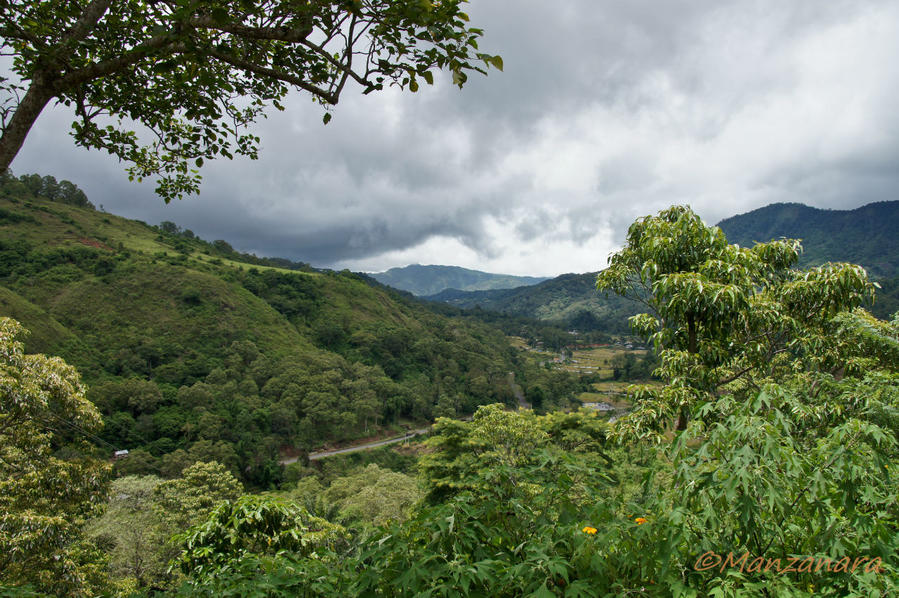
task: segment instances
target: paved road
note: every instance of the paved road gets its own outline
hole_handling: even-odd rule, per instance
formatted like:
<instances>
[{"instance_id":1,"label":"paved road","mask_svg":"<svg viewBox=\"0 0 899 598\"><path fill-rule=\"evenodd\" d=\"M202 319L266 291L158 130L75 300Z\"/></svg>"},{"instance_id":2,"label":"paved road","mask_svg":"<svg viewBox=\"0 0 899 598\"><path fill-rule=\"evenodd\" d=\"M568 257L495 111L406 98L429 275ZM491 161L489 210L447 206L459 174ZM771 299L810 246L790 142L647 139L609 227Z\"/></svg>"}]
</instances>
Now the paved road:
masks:
<instances>
[{"instance_id":1,"label":"paved road","mask_svg":"<svg viewBox=\"0 0 899 598\"><path fill-rule=\"evenodd\" d=\"M405 435L385 440L377 441L345 448L323 451L309 454L309 460L317 460L335 455L356 452L370 449L401 442L410 438L427 433L432 429L428 427L409 431ZM527 409L531 407L526 401L521 388L515 381L515 377L513 372L508 372L508 381L513 393L518 401L520 408ZM278 462L283 465L291 464L297 462L300 457L292 457L283 459ZM473 417L467 416L460 419L466 421L470 421Z\"/></svg>"},{"instance_id":2,"label":"paved road","mask_svg":"<svg viewBox=\"0 0 899 598\"><path fill-rule=\"evenodd\" d=\"M345 448L331 450L312 453L308 456L310 460L317 460L335 455L356 452L370 449L401 442L410 438L426 433L430 431L430 427L410 431L405 435L385 440L377 441ZM278 461L284 465L295 463L299 457L292 457Z\"/></svg>"},{"instance_id":3,"label":"paved road","mask_svg":"<svg viewBox=\"0 0 899 598\"><path fill-rule=\"evenodd\" d=\"M525 396L520 386L515 381L515 377L514 372L508 372L508 381L512 391L518 402L520 409L530 409L531 405L525 400Z\"/></svg>"}]
</instances>

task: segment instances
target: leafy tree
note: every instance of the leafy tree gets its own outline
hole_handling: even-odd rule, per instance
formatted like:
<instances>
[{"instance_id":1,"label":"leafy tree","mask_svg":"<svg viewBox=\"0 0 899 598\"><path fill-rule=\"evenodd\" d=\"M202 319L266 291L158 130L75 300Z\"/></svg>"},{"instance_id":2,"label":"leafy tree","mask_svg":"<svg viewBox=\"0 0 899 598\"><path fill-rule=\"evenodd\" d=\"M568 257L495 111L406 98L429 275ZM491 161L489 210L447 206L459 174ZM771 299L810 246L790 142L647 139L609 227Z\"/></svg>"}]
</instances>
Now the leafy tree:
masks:
<instances>
[{"instance_id":1,"label":"leafy tree","mask_svg":"<svg viewBox=\"0 0 899 598\"><path fill-rule=\"evenodd\" d=\"M198 190L199 177L192 168L202 166L204 160L236 153L256 158L258 139L246 129L269 104L279 109L289 89L306 91L320 104L336 104L348 80L358 84L367 93L391 84L417 91L420 79L433 84L433 69L451 70L454 83L462 86L469 71L485 72L486 65L503 66L499 58L476 51L481 30L467 25L467 16L459 9L462 1L378 0L338 2L166 0L119 3L108 0L31 0L0 3L0 50L13 58L14 80L0 79L0 173L7 169L45 105L54 100L72 108L77 116L71 132L79 146L103 149L129 163L131 177L161 176L156 190L166 201ZM136 123L153 134L146 144L133 129Z\"/></svg>"},{"instance_id":2,"label":"leafy tree","mask_svg":"<svg viewBox=\"0 0 899 598\"><path fill-rule=\"evenodd\" d=\"M319 550L334 548L346 540L346 532L342 527L310 515L306 510L295 504L268 497L244 496L232 502L223 503L209 514L208 518L181 536L180 540L184 548L176 563L184 573L200 580L247 558L262 555L273 555L282 551L288 551L298 556L309 556Z\"/></svg>"},{"instance_id":3,"label":"leafy tree","mask_svg":"<svg viewBox=\"0 0 899 598\"><path fill-rule=\"evenodd\" d=\"M570 451L581 443L605 438L605 424L599 424L595 418L595 413L585 414L535 416L529 411L507 411L500 403L479 407L470 422L441 418L434 424L432 436L427 442L434 451L420 458L420 467L425 481L426 501L431 504L438 504L461 492L488 493L509 498L518 496L531 497L540 491L539 484L514 472L537 466L547 456ZM555 475L551 467L542 465L541 469L548 482ZM594 457L601 458L602 445L594 442L591 446ZM577 444L571 441L572 430L579 430Z\"/></svg>"},{"instance_id":4,"label":"leafy tree","mask_svg":"<svg viewBox=\"0 0 899 598\"><path fill-rule=\"evenodd\" d=\"M771 595L889 595L896 592L897 482L890 471L897 461L899 389L896 376L899 318L881 323L856 306L873 294L863 269L849 264L829 264L803 272L792 269L799 251L798 241L773 241L747 249L727 244L717 229L705 227L689 209L676 207L633 224L626 249L612 257L611 269L599 275L598 286L621 292L636 287L655 314L634 317L634 328L653 339L661 353L660 371L670 383L659 392L636 388L637 409L616 424L615 438L656 437L660 425L680 414L679 431L671 445L662 444L642 500L631 507L644 524L637 532L597 512L595 543L585 544L579 562L597 578L616 579L610 589L622 594L643 587L654 592L730 595L767 592ZM755 565L698 571L697 558L706 553L748 555ZM779 573L789 557L799 555L807 567L794 575ZM847 566L863 557L877 566L851 574ZM621 555L641 555L635 564L625 563ZM775 568L759 568L759 556Z\"/></svg>"},{"instance_id":5,"label":"leafy tree","mask_svg":"<svg viewBox=\"0 0 899 598\"><path fill-rule=\"evenodd\" d=\"M84 595L101 590L106 583L99 554L83 541L82 529L85 519L95 512L106 496L107 468L89 455L85 437L92 437L102 424L98 411L85 397L78 373L59 358L23 354L23 344L15 339L25 332L18 323L8 318L0 318L0 585L33 584L42 591L62 595Z\"/></svg>"},{"instance_id":6,"label":"leafy tree","mask_svg":"<svg viewBox=\"0 0 899 598\"><path fill-rule=\"evenodd\" d=\"M582 571L619 596L642 588L654 595L789 595L802 596L893 595L898 591L896 554L899 547L899 482L893 473L899 462L899 379L893 364L876 352L847 360L866 363L867 372L837 379L827 372L797 372L757 389L724 391L701 407L698 418L669 445L660 445L643 494L628 506L633 517L640 516L645 524L637 526L600 509L588 517L598 531L574 561ZM874 334L877 346L892 346L899 338L899 326L891 324L851 331L855 317L838 317L845 323L832 329L835 336L847 338ZM699 559L710 552L722 558L706 570L699 569ZM745 553L750 556L741 564L721 566L729 553L737 560ZM794 556L792 573L785 571Z\"/></svg>"},{"instance_id":7,"label":"leafy tree","mask_svg":"<svg viewBox=\"0 0 899 598\"><path fill-rule=\"evenodd\" d=\"M159 229L164 233L172 235L176 235L180 234L181 230L179 226L173 222L169 221L162 221L159 226Z\"/></svg>"},{"instance_id":8,"label":"leafy tree","mask_svg":"<svg viewBox=\"0 0 899 598\"><path fill-rule=\"evenodd\" d=\"M357 522L367 525L384 525L406 519L412 506L419 500L421 494L414 478L403 474L384 469L375 464L371 464L357 473L334 480L328 489L322 493L322 502L337 506L339 516L346 524Z\"/></svg>"},{"instance_id":9,"label":"leafy tree","mask_svg":"<svg viewBox=\"0 0 899 598\"><path fill-rule=\"evenodd\" d=\"M222 465L216 462L196 463L186 468L180 478L166 481L159 484L154 488L154 499L163 518L177 530L183 530L203 519L219 504L224 501L234 500L243 494L243 488L239 481Z\"/></svg>"},{"instance_id":10,"label":"leafy tree","mask_svg":"<svg viewBox=\"0 0 899 598\"><path fill-rule=\"evenodd\" d=\"M851 264L828 264L802 272L793 269L801 248L797 240L772 241L745 248L729 244L718 227L707 227L688 207L676 206L635 222L629 229L626 247L611 257L609 268L597 276L597 288L637 298L654 312L631 317L632 329L652 341L660 355L660 373L669 383L660 393L650 387L639 388L635 394L642 407L628 420L650 433L676 416L678 430L684 430L692 410L722 387L732 383L759 388L762 382L793 368L798 359L808 369L827 369L835 373L845 367L834 348L829 323L835 315L873 298L873 287L862 268Z\"/></svg>"},{"instance_id":11,"label":"leafy tree","mask_svg":"<svg viewBox=\"0 0 899 598\"><path fill-rule=\"evenodd\" d=\"M110 555L109 566L111 574L119 578L133 578L138 587L161 586L167 578L166 571L168 553L165 545L171 535L176 531L165 524L155 501L155 489L163 480L155 476L127 476L113 481L110 488L110 497L106 510L101 517L89 525L88 532L99 545L106 546Z\"/></svg>"},{"instance_id":12,"label":"leafy tree","mask_svg":"<svg viewBox=\"0 0 899 598\"><path fill-rule=\"evenodd\" d=\"M221 503L236 499L244 492L237 480L218 463L195 463L186 469L182 477L165 481L155 476L128 476L114 481L111 486L110 498L106 510L101 517L90 523L88 531L97 544L105 548L109 554L110 573L122 581L132 580L138 588L154 587L158 588L171 587L177 576L168 571L168 562L178 554L178 549L168 542L171 537L204 519Z\"/></svg>"},{"instance_id":13,"label":"leafy tree","mask_svg":"<svg viewBox=\"0 0 899 598\"><path fill-rule=\"evenodd\" d=\"M93 210L94 206L88 199L85 193L73 183L67 180L56 181L52 176L42 176L35 174L28 174L18 177L14 176L11 170L7 169L0 177L0 193L12 197L27 195L46 198L51 201L72 205Z\"/></svg>"},{"instance_id":14,"label":"leafy tree","mask_svg":"<svg viewBox=\"0 0 899 598\"><path fill-rule=\"evenodd\" d=\"M501 596L560 595L603 595L602 586L585 580L575 585L572 551L583 524L578 514L601 503L601 497L610 480L606 464L598 455L606 426L593 414L580 413L537 416L525 411L507 412L500 404L480 407L470 423L439 419L430 447L434 450L421 463L431 503L414 513L410 520L362 548L360 572L348 595L450 596L467 595Z\"/></svg>"}]
</instances>

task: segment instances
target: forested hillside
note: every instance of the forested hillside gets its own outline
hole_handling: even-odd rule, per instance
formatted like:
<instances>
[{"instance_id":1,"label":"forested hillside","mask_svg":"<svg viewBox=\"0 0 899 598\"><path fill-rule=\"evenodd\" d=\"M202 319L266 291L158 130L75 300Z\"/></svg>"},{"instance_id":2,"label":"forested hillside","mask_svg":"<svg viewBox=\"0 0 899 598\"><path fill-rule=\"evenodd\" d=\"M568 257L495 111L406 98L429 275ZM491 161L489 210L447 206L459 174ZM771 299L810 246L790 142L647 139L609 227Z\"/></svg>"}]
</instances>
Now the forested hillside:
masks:
<instances>
[{"instance_id":1,"label":"forested hillside","mask_svg":"<svg viewBox=\"0 0 899 598\"><path fill-rule=\"evenodd\" d=\"M755 243L780 238L801 239L803 248L799 264L803 266L819 265L829 261L844 261L864 266L881 287L871 308L875 316L886 317L899 309L899 211L899 201L873 203L851 211L822 210L798 204L775 204L721 221L718 225L725 234L729 242L750 248ZM479 308L506 314L557 322L571 328L619 333L627 331L627 318L641 311L641 306L635 302L599 293L595 290L596 272L583 274L566 274L533 286L504 290L469 292L449 290L426 297L430 300L444 302L463 308Z\"/></svg>"},{"instance_id":2,"label":"forested hillside","mask_svg":"<svg viewBox=\"0 0 899 598\"><path fill-rule=\"evenodd\" d=\"M819 265L828 261L841 261L854 263L864 266L872 277L879 278L895 276L899 271L899 212L899 201L871 203L853 210L823 210L795 203L774 204L725 219L718 223L729 242L745 246L780 238L796 238L802 240L803 252L798 263L802 266Z\"/></svg>"},{"instance_id":3,"label":"forested hillside","mask_svg":"<svg viewBox=\"0 0 899 598\"><path fill-rule=\"evenodd\" d=\"M90 389L87 396L101 409L106 425L99 434L106 450L129 449L132 455L119 466L123 471L176 476L192 462L216 459L246 482L264 487L279 480L278 453L284 447L301 450L363 437L400 425L471 412L479 405L496 401L514 403L507 373L517 371L519 382L540 381L548 372L526 372L501 333L485 325L440 316L390 290L373 286L352 273L315 271L302 264L238 254L223 239L208 243L168 222L157 227L96 211L88 203L52 199L55 180L6 178L0 208L0 315L13 317L33 332L25 341L27 351L61 356L80 370Z\"/></svg>"},{"instance_id":4,"label":"forested hillside","mask_svg":"<svg viewBox=\"0 0 899 598\"><path fill-rule=\"evenodd\" d=\"M718 224L730 242L751 247L754 243L780 238L802 239L803 251L798 264L805 266L815 266L830 261L852 262L863 266L881 286L871 312L885 318L899 309L899 233L899 201L873 203L851 210L824 210L793 203L774 204L723 220Z\"/></svg>"},{"instance_id":5,"label":"forested hillside","mask_svg":"<svg viewBox=\"0 0 899 598\"><path fill-rule=\"evenodd\" d=\"M395 288L406 291L418 296L434 295L446 289L454 289L468 291L499 289L506 289L537 284L547 279L543 277L518 276L488 273L454 266L426 265L415 264L399 268L393 268L383 272L373 273L369 275L381 283Z\"/></svg>"},{"instance_id":6,"label":"forested hillside","mask_svg":"<svg viewBox=\"0 0 899 598\"><path fill-rule=\"evenodd\" d=\"M586 331L601 330L608 333L628 333L627 318L639 312L639 305L626 299L597 292L595 288L596 272L583 274L565 274L533 286L512 289L468 292L449 290L425 298L432 301L445 302L458 307L471 309L477 307L485 310L557 323L566 327Z\"/></svg>"}]
</instances>

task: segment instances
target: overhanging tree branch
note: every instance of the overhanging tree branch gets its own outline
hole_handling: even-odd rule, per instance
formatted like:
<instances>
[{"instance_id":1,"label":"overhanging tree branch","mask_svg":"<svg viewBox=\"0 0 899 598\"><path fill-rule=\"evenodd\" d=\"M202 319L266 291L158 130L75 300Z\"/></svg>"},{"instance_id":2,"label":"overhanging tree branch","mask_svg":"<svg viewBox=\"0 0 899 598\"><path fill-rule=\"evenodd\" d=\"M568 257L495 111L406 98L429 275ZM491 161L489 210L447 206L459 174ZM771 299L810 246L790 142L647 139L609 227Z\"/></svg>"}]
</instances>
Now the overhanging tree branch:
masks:
<instances>
[{"instance_id":1,"label":"overhanging tree branch","mask_svg":"<svg viewBox=\"0 0 899 598\"><path fill-rule=\"evenodd\" d=\"M300 78L277 70L262 66L216 51L210 51L208 55L235 68L294 85L319 97L329 103L336 105L339 99L337 95L307 82Z\"/></svg>"},{"instance_id":2,"label":"overhanging tree branch","mask_svg":"<svg viewBox=\"0 0 899 598\"><path fill-rule=\"evenodd\" d=\"M468 17L460 11L464 0L423 3L418 0L367 0L360 2L273 0L176 1L172 0L22 0L0 4L0 48L14 57L13 70L19 81L0 86L1 100L0 172L6 171L44 107L51 101L73 106L82 120L73 123L73 134L79 145L106 149L134 167L139 176L160 176L158 191L166 200L199 191L199 178L185 161L195 157L198 168L204 160L239 153L255 157L257 139L228 125L229 120L246 127L270 104L279 108L290 87L311 94L325 104L336 105L349 80L357 82L365 93L381 88L384 79L416 91L415 76L436 66L452 70L456 85L464 82L467 71L486 72L476 64L496 58L477 51L475 40L482 30L467 25ZM164 146L143 145L126 123L145 126L179 152L165 154ZM116 125L98 127L89 115L108 114ZM233 108L249 99L251 108ZM364 63L364 73L353 65ZM501 69L500 60L490 63ZM358 62L354 54L366 55Z\"/></svg>"}]
</instances>

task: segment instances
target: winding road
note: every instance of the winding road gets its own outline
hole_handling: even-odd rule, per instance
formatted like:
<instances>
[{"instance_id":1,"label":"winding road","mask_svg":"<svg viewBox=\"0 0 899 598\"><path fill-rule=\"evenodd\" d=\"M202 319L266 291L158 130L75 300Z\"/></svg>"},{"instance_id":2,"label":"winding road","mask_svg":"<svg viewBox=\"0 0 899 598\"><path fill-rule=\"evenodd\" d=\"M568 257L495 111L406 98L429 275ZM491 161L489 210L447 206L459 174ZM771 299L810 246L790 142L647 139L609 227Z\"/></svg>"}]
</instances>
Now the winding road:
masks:
<instances>
[{"instance_id":1,"label":"winding road","mask_svg":"<svg viewBox=\"0 0 899 598\"><path fill-rule=\"evenodd\" d=\"M430 431L430 427L408 431L405 435L389 439L371 442L346 448L335 449L311 453L309 455L309 461L316 460L336 455L361 451L397 443L426 433ZM286 465L297 462L300 457L292 457L279 460L279 464Z\"/></svg>"},{"instance_id":2,"label":"winding road","mask_svg":"<svg viewBox=\"0 0 899 598\"><path fill-rule=\"evenodd\" d=\"M355 446L310 453L308 457L310 461L317 460L336 455L356 452L402 442L416 436L428 433L431 428L430 427L411 430L404 435L385 440L375 441ZM508 381L513 393L517 400L520 408L528 410L531 406L526 400L521 388L515 381L515 377L513 372L508 372ZM297 462L300 458L298 457L290 457L279 460L279 464L288 465ZM460 418L467 421L471 420L471 416Z\"/></svg>"}]
</instances>

